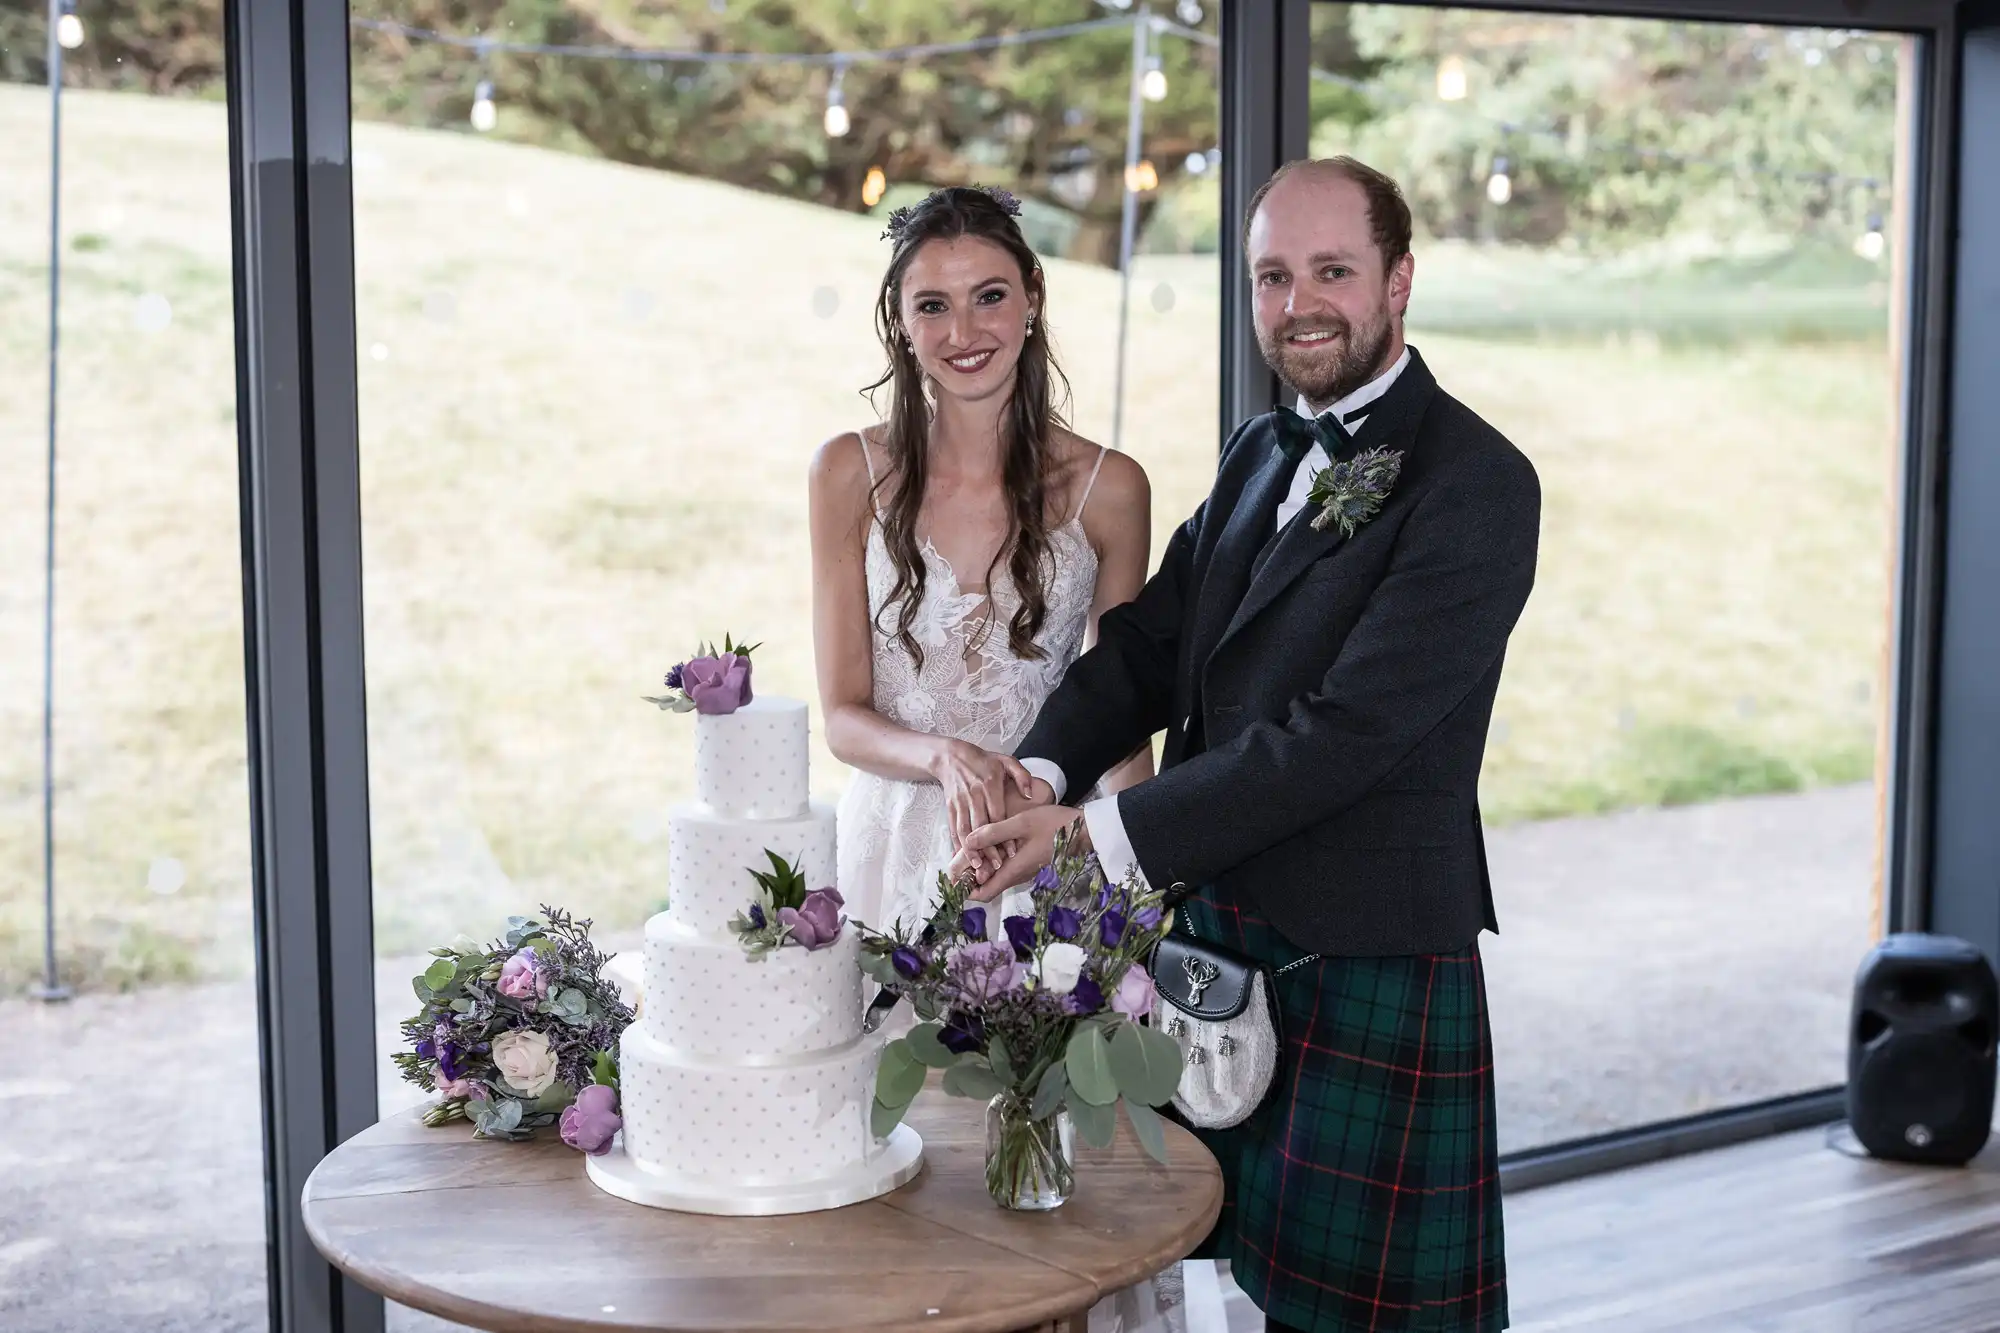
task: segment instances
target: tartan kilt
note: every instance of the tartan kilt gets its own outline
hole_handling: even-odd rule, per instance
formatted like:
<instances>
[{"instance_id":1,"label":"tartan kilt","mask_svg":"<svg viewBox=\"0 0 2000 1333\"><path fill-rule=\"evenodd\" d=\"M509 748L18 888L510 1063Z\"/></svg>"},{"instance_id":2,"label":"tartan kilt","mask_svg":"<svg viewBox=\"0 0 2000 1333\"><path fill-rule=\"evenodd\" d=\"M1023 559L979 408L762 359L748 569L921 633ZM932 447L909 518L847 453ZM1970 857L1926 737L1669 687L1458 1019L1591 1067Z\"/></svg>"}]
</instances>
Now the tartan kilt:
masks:
<instances>
[{"instance_id":1,"label":"tartan kilt","mask_svg":"<svg viewBox=\"0 0 2000 1333\"><path fill-rule=\"evenodd\" d=\"M1315 1333L1486 1333L1508 1327L1491 1043L1477 943L1444 955L1323 958L1274 978L1283 1036L1280 1064L1267 1100L1246 1122L1225 1131L1196 1131L1221 1164L1226 1198L1217 1227L1195 1256L1229 1260L1234 1279L1269 1318ZM1306 955L1238 898L1210 887L1183 907L1196 935L1277 967Z\"/></svg>"}]
</instances>

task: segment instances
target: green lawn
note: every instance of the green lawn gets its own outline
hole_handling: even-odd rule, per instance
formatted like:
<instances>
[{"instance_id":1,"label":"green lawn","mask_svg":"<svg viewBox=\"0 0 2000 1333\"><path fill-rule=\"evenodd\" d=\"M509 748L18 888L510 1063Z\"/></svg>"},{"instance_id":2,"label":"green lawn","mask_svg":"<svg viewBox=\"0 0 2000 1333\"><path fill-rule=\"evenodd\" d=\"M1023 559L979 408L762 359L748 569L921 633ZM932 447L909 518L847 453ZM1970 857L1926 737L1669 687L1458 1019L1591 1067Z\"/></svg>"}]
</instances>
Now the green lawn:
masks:
<instances>
[{"instance_id":1,"label":"green lawn","mask_svg":"<svg viewBox=\"0 0 2000 1333\"><path fill-rule=\"evenodd\" d=\"M464 136L359 126L356 207L372 797L379 948L420 948L549 897L618 927L636 923L665 893L665 810L689 788L689 727L638 700L698 637L761 638L761 688L812 698L803 470L818 440L871 417L855 393L878 369L868 307L884 256L879 223L689 180ZM1864 778L1871 761L1890 518L1891 375L1881 340L1695 342L1624 323L1498 329L1500 301L1540 300L1555 270L1530 259L1424 248L1411 332L1447 387L1505 430L1536 461L1545 489L1541 577L1509 656L1485 784L1494 821ZM59 857L66 955L81 975L116 985L232 970L247 958L248 914L226 146L220 106L79 93L68 99L59 675ZM36 88L0 90L0 592L0 988L31 971L39 952L39 674L46 102ZM1158 257L1136 273L1126 447L1152 474L1161 539L1205 491L1216 447L1217 275L1212 259ZM1118 276L1054 263L1050 320L1077 388L1079 429L1108 439ZM1879 327L1879 299L1860 286L1818 301L1848 330ZM185 867L177 892L149 889L149 865L168 857ZM134 314L149 293L168 298L170 326L140 328ZM820 751L817 786L834 796L844 774ZM1590 307L1573 275L1559 302Z\"/></svg>"}]
</instances>

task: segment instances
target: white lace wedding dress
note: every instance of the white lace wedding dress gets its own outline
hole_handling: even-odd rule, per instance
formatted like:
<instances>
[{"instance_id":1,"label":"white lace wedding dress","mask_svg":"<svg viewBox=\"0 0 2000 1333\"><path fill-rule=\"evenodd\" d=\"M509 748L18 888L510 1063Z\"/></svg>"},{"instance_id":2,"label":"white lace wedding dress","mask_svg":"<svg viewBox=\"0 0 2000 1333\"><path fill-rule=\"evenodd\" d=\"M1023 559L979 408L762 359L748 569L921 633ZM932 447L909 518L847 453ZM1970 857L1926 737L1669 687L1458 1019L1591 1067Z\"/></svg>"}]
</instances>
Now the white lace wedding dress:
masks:
<instances>
[{"instance_id":1,"label":"white lace wedding dress","mask_svg":"<svg viewBox=\"0 0 2000 1333\"><path fill-rule=\"evenodd\" d=\"M1011 653L1006 630L1020 602L1005 568L995 569L991 590L966 586L927 538L919 546L928 577L909 630L924 652L920 668L895 636L896 612L883 613L896 579L877 511L865 542L865 577L872 628L873 706L885 718L908 729L960 739L997 753L1011 754L1025 738L1045 700L1082 649L1094 595L1098 562L1080 520L1104 458L1101 450L1073 516L1048 534L1054 571L1046 590L1046 616L1035 641L1044 656L1028 661ZM931 782L909 782L857 771L838 806L839 883L849 915L881 930L899 921L913 927L926 920L937 904L938 878L956 853L941 786ZM1090 1312L1089 1333L1183 1333L1178 1265L1152 1280L1107 1297ZM877 476L871 449L862 444L872 486Z\"/></svg>"}]
</instances>

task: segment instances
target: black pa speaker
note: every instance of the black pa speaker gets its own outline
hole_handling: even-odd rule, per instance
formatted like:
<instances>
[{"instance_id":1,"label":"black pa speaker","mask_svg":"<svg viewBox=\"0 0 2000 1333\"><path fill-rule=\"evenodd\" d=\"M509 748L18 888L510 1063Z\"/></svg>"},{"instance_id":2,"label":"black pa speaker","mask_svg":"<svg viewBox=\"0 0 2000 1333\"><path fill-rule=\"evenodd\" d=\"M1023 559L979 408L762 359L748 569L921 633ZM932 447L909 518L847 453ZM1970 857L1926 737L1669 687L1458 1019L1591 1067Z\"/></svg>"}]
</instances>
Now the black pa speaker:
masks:
<instances>
[{"instance_id":1,"label":"black pa speaker","mask_svg":"<svg viewBox=\"0 0 2000 1333\"><path fill-rule=\"evenodd\" d=\"M1981 951L1967 941L1933 934L1890 934L1864 957L1856 978L1849 1036L1847 1119L1856 1139L1876 1158L1961 1166L1980 1151L1989 1136L1995 1100L1996 1031L2000 1029L2000 983Z\"/></svg>"}]
</instances>

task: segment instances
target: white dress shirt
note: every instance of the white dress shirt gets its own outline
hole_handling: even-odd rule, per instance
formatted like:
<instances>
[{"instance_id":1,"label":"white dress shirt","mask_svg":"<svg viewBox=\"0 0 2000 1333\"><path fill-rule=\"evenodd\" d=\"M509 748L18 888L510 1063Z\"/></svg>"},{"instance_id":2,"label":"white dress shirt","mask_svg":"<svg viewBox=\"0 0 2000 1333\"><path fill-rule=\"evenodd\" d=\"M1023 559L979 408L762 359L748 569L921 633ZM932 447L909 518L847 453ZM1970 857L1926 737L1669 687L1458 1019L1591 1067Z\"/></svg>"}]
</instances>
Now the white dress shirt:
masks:
<instances>
[{"instance_id":1,"label":"white dress shirt","mask_svg":"<svg viewBox=\"0 0 2000 1333\"><path fill-rule=\"evenodd\" d=\"M1137 875L1142 885L1146 884L1118 809L1116 794L1085 803L1082 812L1092 845L1108 878L1114 883L1122 882L1129 872ZM1379 399L1390 388L1408 364L1411 355L1406 347L1396 361L1382 374L1331 405L1321 415L1334 414L1350 434L1360 429L1367 419L1365 415L1348 418L1350 413ZM1287 494L1277 509L1273 538L1305 507L1315 476L1333 462L1321 445L1315 443L1300 461ZM1067 791L1067 777L1054 762L1040 758L1024 757L1021 764L1033 775L1051 784L1059 804ZM1302 396L1296 407L1300 415L1310 417L1315 414Z\"/></svg>"}]
</instances>

